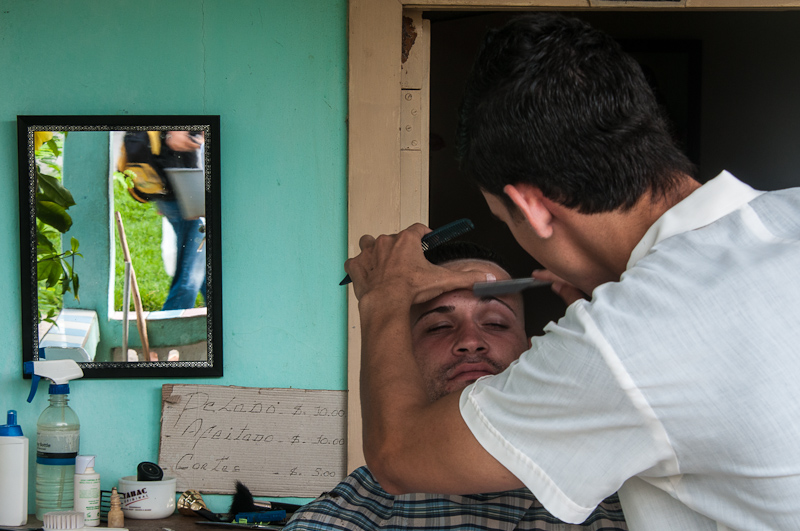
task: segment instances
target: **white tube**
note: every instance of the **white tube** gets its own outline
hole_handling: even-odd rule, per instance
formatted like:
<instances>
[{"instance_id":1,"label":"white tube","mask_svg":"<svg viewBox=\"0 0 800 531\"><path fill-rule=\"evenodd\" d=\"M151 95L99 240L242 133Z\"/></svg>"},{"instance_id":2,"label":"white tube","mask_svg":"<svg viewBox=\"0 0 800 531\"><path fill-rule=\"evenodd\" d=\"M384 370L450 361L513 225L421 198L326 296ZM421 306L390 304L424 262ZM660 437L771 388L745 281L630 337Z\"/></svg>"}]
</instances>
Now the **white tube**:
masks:
<instances>
[{"instance_id":1,"label":"white tube","mask_svg":"<svg viewBox=\"0 0 800 531\"><path fill-rule=\"evenodd\" d=\"M95 456L78 455L76 459L76 465L74 477L74 511L84 513L84 526L98 526L100 521L100 475L94 471L94 464Z\"/></svg>"}]
</instances>

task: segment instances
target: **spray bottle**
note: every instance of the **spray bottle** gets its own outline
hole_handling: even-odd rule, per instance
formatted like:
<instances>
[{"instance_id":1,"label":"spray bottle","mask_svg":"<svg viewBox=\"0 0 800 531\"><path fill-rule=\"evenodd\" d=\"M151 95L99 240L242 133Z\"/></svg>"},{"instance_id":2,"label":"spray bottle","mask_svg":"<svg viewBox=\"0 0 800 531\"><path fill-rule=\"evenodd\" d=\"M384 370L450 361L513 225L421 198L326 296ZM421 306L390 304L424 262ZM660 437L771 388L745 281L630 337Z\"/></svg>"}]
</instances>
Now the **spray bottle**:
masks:
<instances>
[{"instance_id":1,"label":"spray bottle","mask_svg":"<svg viewBox=\"0 0 800 531\"><path fill-rule=\"evenodd\" d=\"M83 372L75 361L68 359L25 362L23 370L24 374L32 374L32 388L27 402L32 402L42 376L50 381L50 404L41 414L37 423L36 491L35 496L36 508L35 512L37 519L42 520L45 513L53 511L72 511L74 504L74 477L76 457L79 450L79 433L80 425L77 415L68 405L69 381L83 376Z\"/></svg>"}]
</instances>

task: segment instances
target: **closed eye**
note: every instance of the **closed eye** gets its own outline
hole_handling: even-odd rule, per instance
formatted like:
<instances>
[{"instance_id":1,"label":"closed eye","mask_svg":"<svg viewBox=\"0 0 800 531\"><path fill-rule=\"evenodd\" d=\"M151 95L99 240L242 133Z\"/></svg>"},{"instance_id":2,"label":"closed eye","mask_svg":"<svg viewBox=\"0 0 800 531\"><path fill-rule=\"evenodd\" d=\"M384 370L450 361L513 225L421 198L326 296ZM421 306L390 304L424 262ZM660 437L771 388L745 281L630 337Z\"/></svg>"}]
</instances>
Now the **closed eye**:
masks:
<instances>
[{"instance_id":1,"label":"closed eye","mask_svg":"<svg viewBox=\"0 0 800 531\"><path fill-rule=\"evenodd\" d=\"M448 322L443 322L441 323L437 323L427 327L425 330L428 333L433 333L438 331L447 330L453 328L452 324Z\"/></svg>"}]
</instances>

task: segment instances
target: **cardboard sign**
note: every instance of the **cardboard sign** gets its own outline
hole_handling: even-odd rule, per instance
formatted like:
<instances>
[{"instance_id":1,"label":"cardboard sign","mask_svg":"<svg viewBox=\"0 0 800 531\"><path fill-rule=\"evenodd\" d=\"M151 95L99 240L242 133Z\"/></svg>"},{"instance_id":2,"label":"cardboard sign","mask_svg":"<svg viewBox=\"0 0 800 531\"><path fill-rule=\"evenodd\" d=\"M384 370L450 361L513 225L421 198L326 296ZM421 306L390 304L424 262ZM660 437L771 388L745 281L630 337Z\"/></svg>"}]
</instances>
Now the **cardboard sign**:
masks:
<instances>
[{"instance_id":1,"label":"cardboard sign","mask_svg":"<svg viewBox=\"0 0 800 531\"><path fill-rule=\"evenodd\" d=\"M159 462L166 476L176 476L178 492L193 489L205 493L229 494L235 492L235 481L241 481L254 496L293 497L316 497L333 487L346 476L346 391L254 388L230 386L164 384L162 388L162 411Z\"/></svg>"}]
</instances>

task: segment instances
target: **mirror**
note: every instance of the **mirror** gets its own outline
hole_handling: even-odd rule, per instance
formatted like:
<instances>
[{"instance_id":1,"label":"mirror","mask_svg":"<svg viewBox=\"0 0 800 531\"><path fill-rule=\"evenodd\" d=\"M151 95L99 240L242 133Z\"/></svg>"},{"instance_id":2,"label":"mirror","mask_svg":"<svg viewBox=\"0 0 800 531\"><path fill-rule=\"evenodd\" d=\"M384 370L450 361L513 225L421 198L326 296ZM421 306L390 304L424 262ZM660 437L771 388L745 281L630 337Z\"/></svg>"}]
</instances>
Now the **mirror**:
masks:
<instances>
[{"instance_id":1,"label":"mirror","mask_svg":"<svg viewBox=\"0 0 800 531\"><path fill-rule=\"evenodd\" d=\"M88 378L222 376L222 305L221 301L219 116L190 115L186 116L18 116L23 349L23 362L44 359L76 359Z\"/></svg>"}]
</instances>

